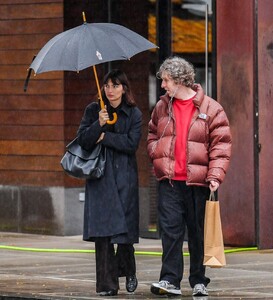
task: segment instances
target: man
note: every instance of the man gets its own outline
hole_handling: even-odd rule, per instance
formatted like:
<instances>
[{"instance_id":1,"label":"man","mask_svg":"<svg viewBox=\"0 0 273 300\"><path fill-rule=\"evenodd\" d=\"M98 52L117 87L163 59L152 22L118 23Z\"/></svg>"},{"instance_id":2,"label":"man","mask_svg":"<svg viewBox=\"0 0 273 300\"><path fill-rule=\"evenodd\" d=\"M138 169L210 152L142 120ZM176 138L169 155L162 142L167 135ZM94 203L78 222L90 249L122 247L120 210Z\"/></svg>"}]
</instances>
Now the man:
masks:
<instances>
[{"instance_id":1,"label":"man","mask_svg":"<svg viewBox=\"0 0 273 300\"><path fill-rule=\"evenodd\" d=\"M161 86L166 91L165 95L161 96L153 111L148 127L148 153L153 163L154 171L158 181L158 211L163 250L162 265L159 282L151 285L151 292L158 295L181 295L180 285L183 275L184 266L182 249L186 227L188 231L188 244L190 255L190 267L189 282L193 290L193 296L208 296L207 286L210 280L205 274L205 269L203 265L204 251L204 224L205 204L209 196L210 191L216 191L224 179L229 163L231 152L231 137L228 119L221 105L217 102L204 94L202 87L198 84L194 84L195 74L193 66L185 60L179 57L170 57L163 62L156 76L163 80Z\"/></svg>"}]
</instances>

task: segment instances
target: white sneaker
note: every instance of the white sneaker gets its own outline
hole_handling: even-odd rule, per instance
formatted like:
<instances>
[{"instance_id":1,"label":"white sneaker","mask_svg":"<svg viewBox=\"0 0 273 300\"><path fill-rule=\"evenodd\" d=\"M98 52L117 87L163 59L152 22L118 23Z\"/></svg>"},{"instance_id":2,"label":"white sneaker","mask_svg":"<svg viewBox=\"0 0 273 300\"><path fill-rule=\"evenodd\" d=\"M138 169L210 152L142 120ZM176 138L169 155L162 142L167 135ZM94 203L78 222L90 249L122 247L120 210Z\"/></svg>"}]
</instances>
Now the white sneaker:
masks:
<instances>
[{"instance_id":1,"label":"white sneaker","mask_svg":"<svg viewBox=\"0 0 273 300\"><path fill-rule=\"evenodd\" d=\"M156 295L180 295L182 294L180 288L175 286L174 285L169 283L168 281L163 280L158 283L153 283L151 286L151 292Z\"/></svg>"},{"instance_id":2,"label":"white sneaker","mask_svg":"<svg viewBox=\"0 0 273 300\"><path fill-rule=\"evenodd\" d=\"M193 289L193 291L192 295L195 296L208 296L208 292L204 284L196 284Z\"/></svg>"}]
</instances>

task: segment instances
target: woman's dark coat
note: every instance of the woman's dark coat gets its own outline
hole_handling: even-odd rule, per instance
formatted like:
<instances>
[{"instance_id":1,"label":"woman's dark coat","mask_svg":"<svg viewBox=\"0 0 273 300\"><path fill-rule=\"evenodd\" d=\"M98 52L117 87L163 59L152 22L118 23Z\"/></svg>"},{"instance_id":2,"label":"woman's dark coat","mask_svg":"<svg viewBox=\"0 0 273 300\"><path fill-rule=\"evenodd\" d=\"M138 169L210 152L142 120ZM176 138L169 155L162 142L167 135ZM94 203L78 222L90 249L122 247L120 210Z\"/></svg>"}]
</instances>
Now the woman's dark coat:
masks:
<instances>
[{"instance_id":1,"label":"woman's dark coat","mask_svg":"<svg viewBox=\"0 0 273 300\"><path fill-rule=\"evenodd\" d=\"M87 241L94 241L94 237L100 237L111 236L111 243L137 243L139 235L139 205L138 174L136 156L136 151L138 147L141 136L142 113L138 108L127 105L125 101L123 101L117 113L118 119L115 125L106 125L102 127L99 125L98 114L100 108L98 103L92 103L87 106L78 131L78 141L81 146L87 150L92 149L102 132L106 132L102 143L107 149L107 158L105 174L101 179L91 180L86 180L83 239Z\"/></svg>"}]
</instances>

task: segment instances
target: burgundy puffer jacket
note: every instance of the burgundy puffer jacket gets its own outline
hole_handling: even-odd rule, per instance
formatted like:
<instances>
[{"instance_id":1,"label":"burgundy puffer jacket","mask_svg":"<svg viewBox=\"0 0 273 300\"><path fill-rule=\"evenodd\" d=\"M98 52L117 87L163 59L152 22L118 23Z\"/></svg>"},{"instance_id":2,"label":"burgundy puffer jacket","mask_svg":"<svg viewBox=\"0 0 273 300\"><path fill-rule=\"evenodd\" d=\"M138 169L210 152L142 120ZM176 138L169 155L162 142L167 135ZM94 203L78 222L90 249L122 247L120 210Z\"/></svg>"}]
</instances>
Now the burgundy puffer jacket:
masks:
<instances>
[{"instance_id":1,"label":"burgundy puffer jacket","mask_svg":"<svg viewBox=\"0 0 273 300\"><path fill-rule=\"evenodd\" d=\"M194 114L189 127L187 143L187 185L208 186L210 181L214 180L221 184L228 168L231 152L231 136L228 119L221 105L211 98L205 95L201 86L197 83L193 88L197 93L193 100L196 110ZM158 180L167 179L171 180L174 175L175 158L174 153L176 136L175 131L175 118L173 112L172 103L169 96L165 93L156 105L153 111L148 127L148 153L153 163L155 174Z\"/></svg>"}]
</instances>

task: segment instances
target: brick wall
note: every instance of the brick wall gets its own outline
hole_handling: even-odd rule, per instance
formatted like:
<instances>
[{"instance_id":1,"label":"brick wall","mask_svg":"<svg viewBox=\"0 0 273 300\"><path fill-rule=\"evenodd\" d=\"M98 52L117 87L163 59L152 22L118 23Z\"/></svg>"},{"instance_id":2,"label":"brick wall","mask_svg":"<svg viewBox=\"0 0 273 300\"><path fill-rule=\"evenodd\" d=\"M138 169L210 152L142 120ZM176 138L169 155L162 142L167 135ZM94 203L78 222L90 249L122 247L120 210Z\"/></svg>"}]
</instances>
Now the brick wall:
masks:
<instances>
[{"instance_id":1,"label":"brick wall","mask_svg":"<svg viewBox=\"0 0 273 300\"><path fill-rule=\"evenodd\" d=\"M63 178L60 174L59 160L63 150L63 125L64 121L63 110L63 74L55 72L37 76L35 79L31 79L27 93L23 92L24 81L27 74L27 69L38 50L52 37L63 30L63 1L58 0L52 1L2 1L0 3L0 182L4 185L32 185L45 186L62 185Z\"/></svg>"}]
</instances>

